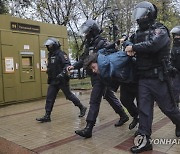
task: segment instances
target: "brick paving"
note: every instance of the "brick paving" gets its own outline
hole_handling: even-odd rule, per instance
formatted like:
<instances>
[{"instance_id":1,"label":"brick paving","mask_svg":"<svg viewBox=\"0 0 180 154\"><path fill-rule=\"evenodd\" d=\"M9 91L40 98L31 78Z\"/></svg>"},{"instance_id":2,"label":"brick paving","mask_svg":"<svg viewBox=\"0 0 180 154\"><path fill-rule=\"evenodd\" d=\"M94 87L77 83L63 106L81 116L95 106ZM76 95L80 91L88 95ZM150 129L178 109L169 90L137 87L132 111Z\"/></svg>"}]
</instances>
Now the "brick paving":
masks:
<instances>
[{"instance_id":1,"label":"brick paving","mask_svg":"<svg viewBox=\"0 0 180 154\"><path fill-rule=\"evenodd\" d=\"M78 136L73 132L77 129L85 128L85 117L81 118L78 117L79 113L79 109L73 106L71 102L62 97L57 99L51 117L52 121L48 123L39 123L34 119L43 115L44 113L44 106L45 100L31 101L33 102L11 105L0 108L0 154L33 154L37 153L48 154L121 154L130 153L129 149L133 144L133 135L137 128L128 131L128 126L132 119L131 116L129 121L121 127L114 127L114 123L119 120L118 116L106 101L102 100L101 106L96 125L94 128L92 138L86 139ZM155 105L153 125L152 131L153 129L152 139L158 139L163 138L180 140L175 137L175 128L168 118L162 114L157 106ZM153 151L143 152L147 154L160 154L164 153L171 154L180 154L180 144L153 144ZM75 93L86 106L89 107L89 92L80 91ZM118 92L117 95L119 97Z\"/></svg>"}]
</instances>

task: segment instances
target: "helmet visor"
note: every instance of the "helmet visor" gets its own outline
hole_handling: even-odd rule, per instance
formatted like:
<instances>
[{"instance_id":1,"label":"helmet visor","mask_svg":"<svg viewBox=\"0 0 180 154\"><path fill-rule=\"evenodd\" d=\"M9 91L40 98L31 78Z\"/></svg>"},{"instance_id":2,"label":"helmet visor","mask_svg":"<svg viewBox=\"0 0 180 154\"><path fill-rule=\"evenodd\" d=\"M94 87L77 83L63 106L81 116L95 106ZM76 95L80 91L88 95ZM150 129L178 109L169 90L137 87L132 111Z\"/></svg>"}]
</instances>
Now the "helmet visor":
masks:
<instances>
[{"instance_id":1,"label":"helmet visor","mask_svg":"<svg viewBox=\"0 0 180 154\"><path fill-rule=\"evenodd\" d=\"M83 25L80 27L79 34L81 36L85 36L89 33L90 29L89 26Z\"/></svg>"},{"instance_id":2,"label":"helmet visor","mask_svg":"<svg viewBox=\"0 0 180 154\"><path fill-rule=\"evenodd\" d=\"M135 8L132 14L132 20L135 21L142 18L146 17L148 14L148 9L146 8Z\"/></svg>"},{"instance_id":3,"label":"helmet visor","mask_svg":"<svg viewBox=\"0 0 180 154\"><path fill-rule=\"evenodd\" d=\"M44 42L44 46L48 46L53 44L54 42L51 40L49 39Z\"/></svg>"},{"instance_id":4,"label":"helmet visor","mask_svg":"<svg viewBox=\"0 0 180 154\"><path fill-rule=\"evenodd\" d=\"M170 32L170 33L180 35L180 26L178 27L174 27Z\"/></svg>"}]
</instances>

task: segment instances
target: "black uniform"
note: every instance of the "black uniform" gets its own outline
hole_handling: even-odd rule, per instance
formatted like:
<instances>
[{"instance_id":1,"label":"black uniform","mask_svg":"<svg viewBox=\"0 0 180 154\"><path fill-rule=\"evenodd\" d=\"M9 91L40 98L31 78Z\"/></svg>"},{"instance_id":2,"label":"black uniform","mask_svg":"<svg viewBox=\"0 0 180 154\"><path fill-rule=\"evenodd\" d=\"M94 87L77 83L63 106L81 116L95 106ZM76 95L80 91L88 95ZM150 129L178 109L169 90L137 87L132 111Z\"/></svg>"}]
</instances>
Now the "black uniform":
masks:
<instances>
[{"instance_id":1,"label":"black uniform","mask_svg":"<svg viewBox=\"0 0 180 154\"><path fill-rule=\"evenodd\" d=\"M44 116L41 118L36 118L37 121L44 122L50 122L51 120L50 116L54 106L55 100L59 90L61 89L68 100L72 101L74 105L79 107L80 111L80 113L79 117L83 117L85 114L87 108L83 106L80 102L80 101L71 91L69 85L69 78L66 72L67 65L68 66L70 66L70 62L66 53L60 50L60 44L58 40L54 38L48 38L50 39L46 40L45 45L47 48L49 52L48 57L48 64L47 68L48 80L48 84L49 84L47 93L45 109L46 111L45 116Z\"/></svg>"},{"instance_id":2,"label":"black uniform","mask_svg":"<svg viewBox=\"0 0 180 154\"><path fill-rule=\"evenodd\" d=\"M178 71L173 81L173 85L175 100L177 104L178 104L180 100L179 101L180 93L180 38L177 38L178 39L174 39L173 44L172 50L171 51L173 66L175 66L175 67ZM179 36L180 37L180 33Z\"/></svg>"},{"instance_id":3,"label":"black uniform","mask_svg":"<svg viewBox=\"0 0 180 154\"><path fill-rule=\"evenodd\" d=\"M127 117L127 116L122 107L119 101L114 94L114 92L108 88L106 88L105 84L101 81L100 76L95 73L93 73L89 71L90 77L91 75L92 90L90 98L90 106L87 118L86 119L87 122L90 122L95 123L99 112L100 107L100 103L103 95L104 95L104 97L109 103L116 113L120 115L120 117ZM100 49L105 47L107 45L107 41L99 35L98 35L90 42L86 42L85 52L83 54L80 61L74 64L75 69L76 69L83 66L83 61L89 54L89 49L90 47L93 48L93 51L96 52Z\"/></svg>"},{"instance_id":4,"label":"black uniform","mask_svg":"<svg viewBox=\"0 0 180 154\"><path fill-rule=\"evenodd\" d=\"M57 50L51 54L49 54L48 61L48 72L47 70L48 78L48 83L49 85L47 93L46 103L45 110L49 112L51 112L53 108L53 107L58 91L61 89L65 95L67 99L73 102L75 106L82 106L79 99L70 91L69 82L69 78L66 74L65 71L63 74L63 70L64 72L66 68L66 67L70 65L70 62L65 52L64 52L60 50ZM62 77L58 78L59 73L60 75L61 73Z\"/></svg>"},{"instance_id":5,"label":"black uniform","mask_svg":"<svg viewBox=\"0 0 180 154\"><path fill-rule=\"evenodd\" d=\"M163 75L162 61L165 57L169 56L170 40L167 29L163 25L159 23L154 23L149 29L145 30L139 30L135 33L133 43L133 49L136 53L137 65L139 80L139 129L139 133L144 134L149 137L150 137L152 131L151 129L153 117L153 109L154 101L156 101L160 108L163 113L168 116L175 125L179 128L180 122L180 112L178 108L172 103L169 91L167 85L166 80L166 76Z\"/></svg>"},{"instance_id":6,"label":"black uniform","mask_svg":"<svg viewBox=\"0 0 180 154\"><path fill-rule=\"evenodd\" d=\"M154 102L156 102L163 113L170 118L170 119L176 126L175 132L177 137L180 137L180 111L177 106L173 101L172 89L171 88L170 77L168 73L170 66L165 62L169 61L170 51L170 37L168 29L164 25L160 23L156 23L155 20L157 17L157 7L153 4L144 0L136 5L132 15L133 19L138 23L139 28L133 36L131 41L134 45L129 46L125 49L129 55L136 55L136 60L138 79L138 93L139 105L138 103L139 111L139 126L138 130L139 134L134 138L135 145L130 149L134 153L138 153L149 150L152 150L152 144L150 141L150 137L152 132L151 127L152 127Z\"/></svg>"}]
</instances>

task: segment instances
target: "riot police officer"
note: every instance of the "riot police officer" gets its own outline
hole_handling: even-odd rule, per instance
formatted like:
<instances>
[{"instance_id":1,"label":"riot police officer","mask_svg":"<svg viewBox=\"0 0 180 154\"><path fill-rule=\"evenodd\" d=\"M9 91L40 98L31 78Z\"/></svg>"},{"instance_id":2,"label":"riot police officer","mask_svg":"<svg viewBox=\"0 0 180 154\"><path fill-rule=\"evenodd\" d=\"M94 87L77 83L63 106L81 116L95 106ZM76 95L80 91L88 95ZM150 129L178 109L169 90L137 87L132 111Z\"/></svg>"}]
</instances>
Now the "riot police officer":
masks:
<instances>
[{"instance_id":1,"label":"riot police officer","mask_svg":"<svg viewBox=\"0 0 180 154\"><path fill-rule=\"evenodd\" d=\"M175 100L178 105L179 105L180 89L180 26L176 26L169 32L171 32L173 39L173 43L171 53L173 66L178 70L177 74L174 79L173 84L174 92L175 96Z\"/></svg>"},{"instance_id":2,"label":"riot police officer","mask_svg":"<svg viewBox=\"0 0 180 154\"><path fill-rule=\"evenodd\" d=\"M47 93L45 109L46 113L45 114L42 118L36 118L37 121L42 122L50 122L51 120L50 116L55 102L55 100L59 90L61 89L64 94L68 100L72 101L74 105L79 107L80 111L80 113L79 117L83 117L85 114L87 108L83 105L82 105L80 101L71 91L69 85L69 78L66 72L66 68L70 65L70 62L66 53L61 50L60 47L61 46L58 40L54 38L48 38L45 42L44 44L49 52L48 55L48 64L47 68L48 80L48 84L49 84Z\"/></svg>"},{"instance_id":3,"label":"riot police officer","mask_svg":"<svg viewBox=\"0 0 180 154\"><path fill-rule=\"evenodd\" d=\"M167 79L168 77L164 70L164 59L170 55L169 50L170 52L170 39L169 35L168 30L164 25L155 21L157 14L157 10L156 6L149 2L144 1L137 4L133 12L133 18L138 24L139 28L133 36L131 42L133 42L133 45L127 46L125 50L126 50L127 54L131 56L136 56L137 70L138 75L139 79L138 85L139 91L138 90L139 98L139 126L138 130L139 134L135 138L135 146L132 147L131 150L133 153L138 153L149 150L152 150L152 145L150 141L151 131L153 116L153 105L155 100L163 113L170 118L170 120L176 125L175 133L177 137L180 137L180 112L175 103L171 100L170 89L168 89Z\"/></svg>"},{"instance_id":4,"label":"riot police officer","mask_svg":"<svg viewBox=\"0 0 180 154\"><path fill-rule=\"evenodd\" d=\"M103 95L104 95L104 97L108 102L114 110L120 116L120 120L114 125L118 125L120 126L122 125L130 119L128 117L121 105L119 101L114 94L114 92L108 88L106 88L106 87L97 74L90 71L88 71L89 74L91 78L92 89L90 97L90 106L88 114L86 120L87 123L85 128L81 130L76 130L75 133L81 136L86 138L90 138L92 135L92 131L94 126L96 122L96 119L98 115L100 107L100 103ZM87 21L83 23L80 29L80 34L85 35L85 49L79 61L69 68L70 69L74 69L81 68L83 65L84 60L91 52L95 52L96 53L99 49L103 48L108 44L107 40L102 37L100 35L102 31L94 20L87 20Z\"/></svg>"}]
</instances>

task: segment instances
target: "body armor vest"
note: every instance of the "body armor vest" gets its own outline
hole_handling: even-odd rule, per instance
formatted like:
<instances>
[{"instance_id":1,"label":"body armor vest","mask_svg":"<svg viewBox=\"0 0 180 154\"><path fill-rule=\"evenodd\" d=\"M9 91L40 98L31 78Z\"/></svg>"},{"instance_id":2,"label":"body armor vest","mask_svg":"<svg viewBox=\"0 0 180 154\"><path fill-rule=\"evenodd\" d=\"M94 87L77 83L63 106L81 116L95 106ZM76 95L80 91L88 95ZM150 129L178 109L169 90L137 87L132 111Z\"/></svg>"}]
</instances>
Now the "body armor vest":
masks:
<instances>
[{"instance_id":1,"label":"body armor vest","mask_svg":"<svg viewBox=\"0 0 180 154\"><path fill-rule=\"evenodd\" d=\"M58 49L56 52L49 56L48 61L48 68L47 66L48 70L47 72L48 74L48 79L52 81L52 80L56 80L57 75L61 73L63 69L63 68L62 64L63 65L61 61L60 52Z\"/></svg>"},{"instance_id":2,"label":"body armor vest","mask_svg":"<svg viewBox=\"0 0 180 154\"><path fill-rule=\"evenodd\" d=\"M139 71L146 71L151 70L155 68L158 68L162 66L162 59L164 59L164 57L169 56L170 46L170 41L169 43L159 50L158 52L154 53L154 52L147 54L146 52L144 53L138 54L136 58L137 62L137 67ZM134 44L146 41L149 41L155 34L155 32L154 32L157 27L156 25L152 25L148 30L144 31L137 31L134 37Z\"/></svg>"}]
</instances>

